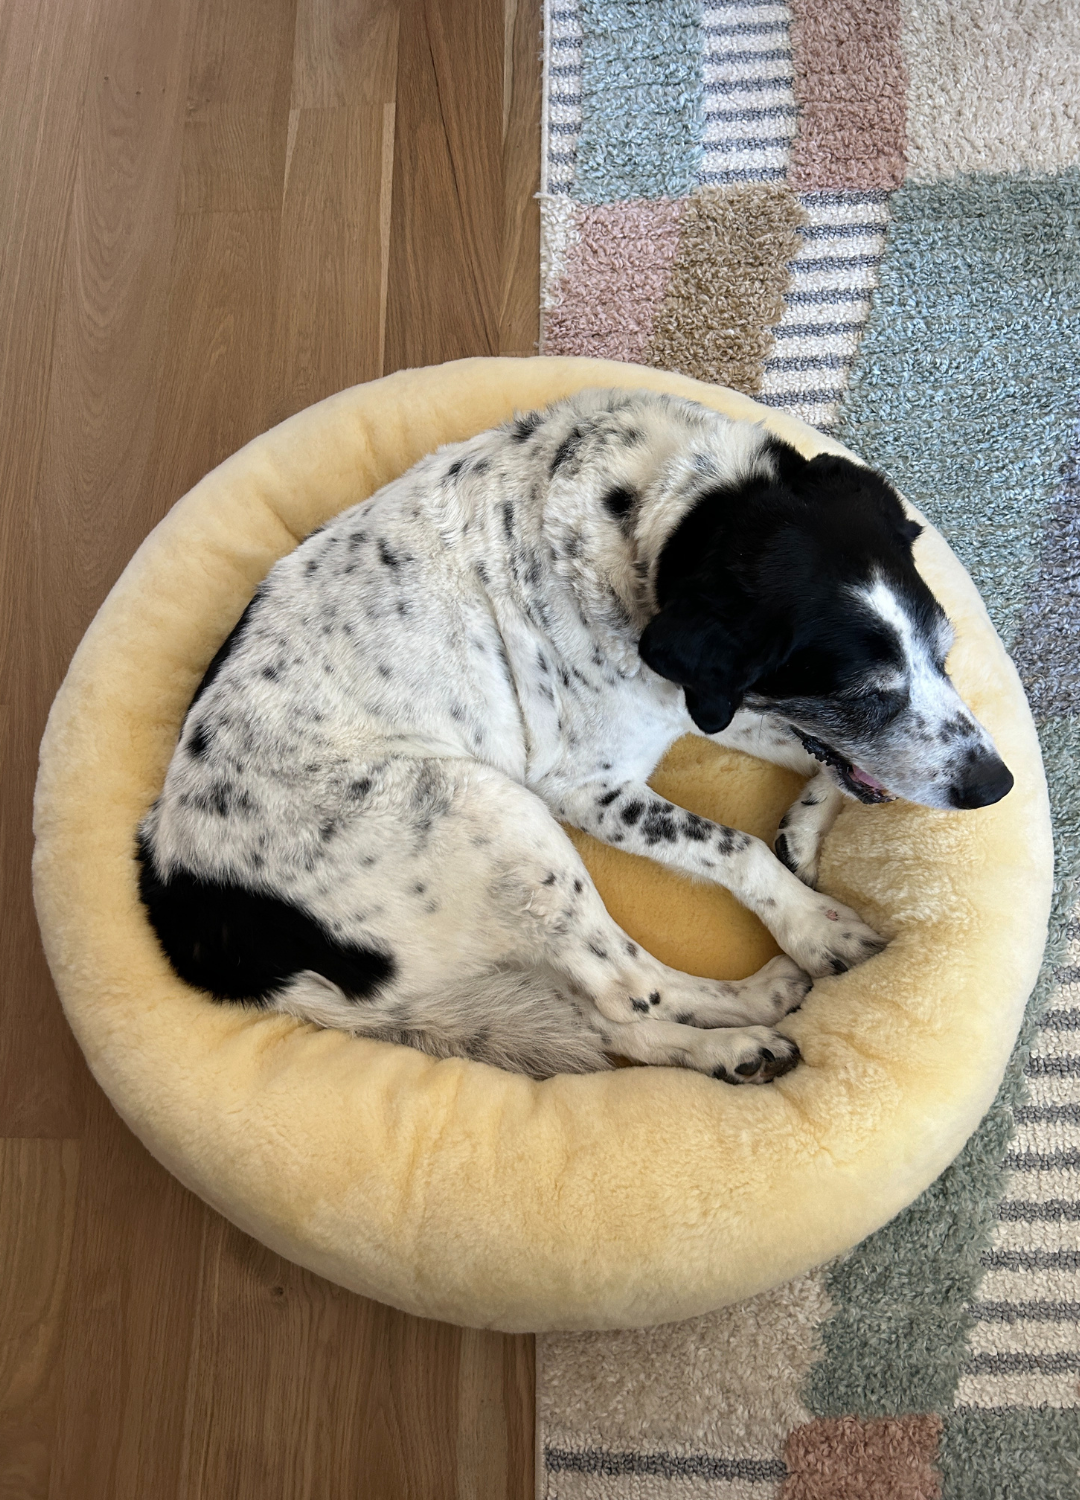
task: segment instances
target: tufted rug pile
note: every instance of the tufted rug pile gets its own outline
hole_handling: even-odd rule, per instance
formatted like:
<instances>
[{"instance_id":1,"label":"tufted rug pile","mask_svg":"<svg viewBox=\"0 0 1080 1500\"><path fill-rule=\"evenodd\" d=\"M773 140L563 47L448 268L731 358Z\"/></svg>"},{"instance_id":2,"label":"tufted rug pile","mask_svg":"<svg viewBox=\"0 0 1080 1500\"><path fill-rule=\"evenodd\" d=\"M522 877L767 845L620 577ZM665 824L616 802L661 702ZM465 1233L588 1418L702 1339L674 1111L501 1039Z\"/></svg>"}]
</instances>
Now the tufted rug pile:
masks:
<instances>
[{"instance_id":1,"label":"tufted rug pile","mask_svg":"<svg viewBox=\"0 0 1080 1500\"><path fill-rule=\"evenodd\" d=\"M958 1160L914 1205L847 1256L750 1302L681 1324L628 1333L549 1335L538 1338L539 1496L557 1500L1069 1500L1080 1495L1080 7L1070 0L572 0L546 0L542 352L628 359L733 386L824 428L882 469L941 529L973 576L1022 675L1038 723L1054 810L1057 872L1049 951L1023 1035L996 1103Z\"/></svg>"}]
</instances>

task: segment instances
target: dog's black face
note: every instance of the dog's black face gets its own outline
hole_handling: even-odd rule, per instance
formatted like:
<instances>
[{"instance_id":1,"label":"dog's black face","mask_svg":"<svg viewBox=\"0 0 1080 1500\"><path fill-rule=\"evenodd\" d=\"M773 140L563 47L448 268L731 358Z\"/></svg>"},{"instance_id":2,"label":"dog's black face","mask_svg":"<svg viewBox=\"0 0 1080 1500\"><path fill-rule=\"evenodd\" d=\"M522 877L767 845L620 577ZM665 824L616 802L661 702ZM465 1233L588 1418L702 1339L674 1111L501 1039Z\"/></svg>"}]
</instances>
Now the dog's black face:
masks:
<instances>
[{"instance_id":1,"label":"dog's black face","mask_svg":"<svg viewBox=\"0 0 1080 1500\"><path fill-rule=\"evenodd\" d=\"M911 546L922 528L907 518L898 496L882 476L841 457L823 454L808 462L786 443L769 444L774 473L704 493L673 533L661 552L656 579L658 612L642 634L639 654L652 669L684 687L688 711L703 733L720 733L742 705L784 720L812 754L833 767L848 792L866 802L882 801L897 795L933 807L974 808L1001 800L1014 781L988 737L961 701L944 668L953 633L944 613L915 568Z\"/></svg>"}]
</instances>

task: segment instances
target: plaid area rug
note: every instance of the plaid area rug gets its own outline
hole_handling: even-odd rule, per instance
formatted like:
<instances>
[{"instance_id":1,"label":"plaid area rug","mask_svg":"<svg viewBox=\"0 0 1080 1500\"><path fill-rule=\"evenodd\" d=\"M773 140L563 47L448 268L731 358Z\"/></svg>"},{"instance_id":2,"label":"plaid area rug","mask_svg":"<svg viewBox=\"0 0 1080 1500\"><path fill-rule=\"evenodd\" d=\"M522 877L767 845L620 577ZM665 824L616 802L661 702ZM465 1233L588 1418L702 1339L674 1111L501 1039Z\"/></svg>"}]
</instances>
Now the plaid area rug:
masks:
<instances>
[{"instance_id":1,"label":"plaid area rug","mask_svg":"<svg viewBox=\"0 0 1080 1500\"><path fill-rule=\"evenodd\" d=\"M909 1209L847 1256L749 1303L685 1323L634 1333L545 1336L538 1341L539 1494L549 1500L709 1497L754 1500L1067 1500L1080 1494L1080 4L1064 0L548 0L545 36L545 172L542 246L544 351L630 359L734 386L828 430L885 471L944 532L976 581L1025 681L1042 739L1056 825L1057 881L1048 960L997 1103L956 1163Z\"/></svg>"}]
</instances>

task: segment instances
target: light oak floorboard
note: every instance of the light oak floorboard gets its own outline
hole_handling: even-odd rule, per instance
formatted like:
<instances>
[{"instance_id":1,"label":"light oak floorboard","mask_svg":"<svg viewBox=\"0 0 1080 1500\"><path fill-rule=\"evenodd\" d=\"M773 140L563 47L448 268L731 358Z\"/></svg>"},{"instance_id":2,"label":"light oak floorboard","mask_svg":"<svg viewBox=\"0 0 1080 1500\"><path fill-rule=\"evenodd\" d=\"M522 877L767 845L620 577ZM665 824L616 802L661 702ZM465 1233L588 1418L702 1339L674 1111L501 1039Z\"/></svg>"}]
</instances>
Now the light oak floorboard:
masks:
<instances>
[{"instance_id":1,"label":"light oak floorboard","mask_svg":"<svg viewBox=\"0 0 1080 1500\"><path fill-rule=\"evenodd\" d=\"M62 1377L61 1351L75 1213L80 1147L74 1140L0 1139L0 1497L46 1495L55 1443L56 1415Z\"/></svg>"},{"instance_id":2,"label":"light oak floorboard","mask_svg":"<svg viewBox=\"0 0 1080 1500\"><path fill-rule=\"evenodd\" d=\"M524 1500L533 1494L533 1341L422 1321L345 1292L258 1246L179 1186L129 1133L91 1079L64 1021L41 954L29 891L30 801L44 717L80 636L140 540L201 475L273 422L345 386L404 366L478 354L533 353L537 340L540 0L61 0L0 0L0 402L7 440L0 447L0 966L0 1500L364 1500Z\"/></svg>"}]
</instances>

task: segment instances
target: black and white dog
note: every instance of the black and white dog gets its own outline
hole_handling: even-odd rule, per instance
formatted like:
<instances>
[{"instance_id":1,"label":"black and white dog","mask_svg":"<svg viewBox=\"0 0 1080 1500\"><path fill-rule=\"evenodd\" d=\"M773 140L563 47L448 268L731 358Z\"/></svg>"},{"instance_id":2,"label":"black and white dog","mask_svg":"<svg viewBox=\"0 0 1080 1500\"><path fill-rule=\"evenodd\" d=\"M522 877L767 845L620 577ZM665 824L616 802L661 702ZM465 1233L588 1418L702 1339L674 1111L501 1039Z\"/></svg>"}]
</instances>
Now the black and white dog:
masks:
<instances>
[{"instance_id":1,"label":"black and white dog","mask_svg":"<svg viewBox=\"0 0 1080 1500\"><path fill-rule=\"evenodd\" d=\"M539 1075L606 1068L610 1056L697 1069L731 1082L765 1082L796 1065L796 1045L772 1029L819 977L863 962L884 944L854 912L814 889L819 845L846 796L874 803L896 795L936 808L976 808L1004 797L1013 779L945 674L951 627L911 559L918 528L880 474L833 455L807 460L763 429L663 395L593 390L441 451L312 535L274 567L207 671L188 714L160 797L140 827L141 894L164 950L181 977L221 1000L246 1000L328 1026ZM559 820L732 892L766 924L786 954L739 984L705 980L670 969L642 950L610 917ZM665 749L690 730L810 775L772 850L760 841L672 806L646 784Z\"/></svg>"}]
</instances>

